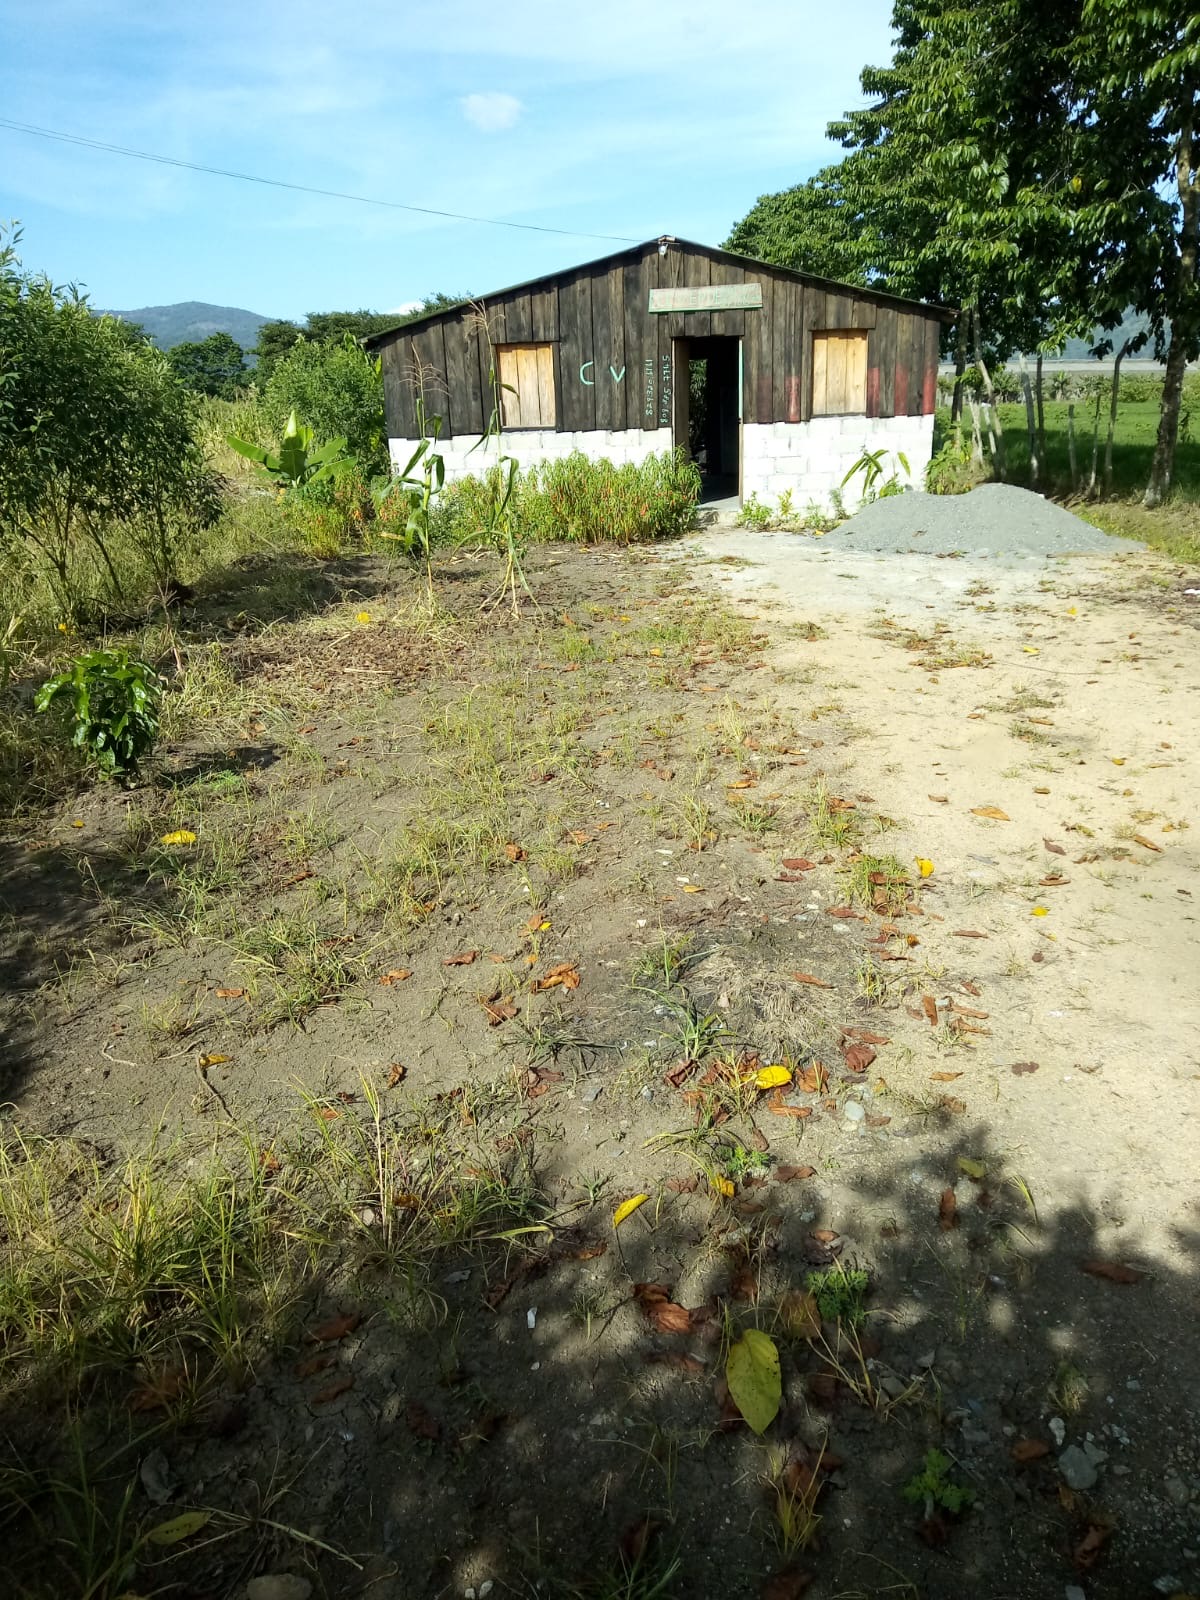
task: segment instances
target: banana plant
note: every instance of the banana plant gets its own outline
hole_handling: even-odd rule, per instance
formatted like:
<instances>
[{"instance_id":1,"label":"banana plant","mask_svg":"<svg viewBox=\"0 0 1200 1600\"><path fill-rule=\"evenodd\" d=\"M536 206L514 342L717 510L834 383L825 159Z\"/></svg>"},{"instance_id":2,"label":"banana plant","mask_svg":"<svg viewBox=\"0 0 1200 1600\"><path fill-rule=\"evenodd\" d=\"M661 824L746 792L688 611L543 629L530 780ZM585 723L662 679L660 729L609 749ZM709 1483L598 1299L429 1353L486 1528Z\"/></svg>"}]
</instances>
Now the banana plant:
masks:
<instances>
[{"instance_id":1,"label":"banana plant","mask_svg":"<svg viewBox=\"0 0 1200 1600\"><path fill-rule=\"evenodd\" d=\"M230 434L226 440L232 449L261 468L270 479L283 487L302 488L332 476L336 468L348 458L345 436L340 436L314 447L315 430L299 422L294 409L288 418L278 454Z\"/></svg>"}]
</instances>

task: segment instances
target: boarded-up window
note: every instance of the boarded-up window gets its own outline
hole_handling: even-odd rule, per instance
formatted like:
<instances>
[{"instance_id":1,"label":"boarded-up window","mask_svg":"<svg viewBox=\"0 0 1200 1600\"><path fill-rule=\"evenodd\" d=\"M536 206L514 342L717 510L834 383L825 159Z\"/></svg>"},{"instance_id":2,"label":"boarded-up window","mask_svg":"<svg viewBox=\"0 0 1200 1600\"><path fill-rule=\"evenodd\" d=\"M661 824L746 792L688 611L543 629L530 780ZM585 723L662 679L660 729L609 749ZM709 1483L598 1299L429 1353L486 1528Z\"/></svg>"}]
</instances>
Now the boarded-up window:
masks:
<instances>
[{"instance_id":1,"label":"boarded-up window","mask_svg":"<svg viewBox=\"0 0 1200 1600\"><path fill-rule=\"evenodd\" d=\"M866 414L867 335L865 331L831 331L815 333L813 337L813 415Z\"/></svg>"},{"instance_id":2,"label":"boarded-up window","mask_svg":"<svg viewBox=\"0 0 1200 1600\"><path fill-rule=\"evenodd\" d=\"M554 428L556 424L553 347L550 343L497 346L497 352L503 426L508 429L527 428Z\"/></svg>"}]
</instances>

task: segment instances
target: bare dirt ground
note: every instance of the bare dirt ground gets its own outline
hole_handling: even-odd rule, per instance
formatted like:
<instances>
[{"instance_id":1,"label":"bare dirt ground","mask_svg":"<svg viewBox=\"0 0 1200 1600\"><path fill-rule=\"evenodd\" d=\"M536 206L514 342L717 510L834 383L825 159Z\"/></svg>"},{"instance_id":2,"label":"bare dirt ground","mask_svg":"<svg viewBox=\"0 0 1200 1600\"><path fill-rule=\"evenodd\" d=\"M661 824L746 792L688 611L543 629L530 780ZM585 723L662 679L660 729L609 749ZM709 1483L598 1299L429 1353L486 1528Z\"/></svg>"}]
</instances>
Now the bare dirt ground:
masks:
<instances>
[{"instance_id":1,"label":"bare dirt ground","mask_svg":"<svg viewBox=\"0 0 1200 1600\"><path fill-rule=\"evenodd\" d=\"M999 1596L1111 1600L1200 1589L1200 1465L1196 1457L1197 1283L1194 855L1198 656L1188 579L1146 556L1019 565L849 553L791 536L716 532L655 553L540 550L531 566L539 613L480 613L493 576L468 561L444 566L432 616L407 575L365 560L294 579L286 619L267 575L241 574L183 622L193 721L139 791L90 789L8 831L2 846L8 1131L87 1153L111 1173L155 1133L169 1173L199 1172L213 1151L253 1164L265 1225L303 1247L270 1297L248 1285L236 1315L262 1332L219 1361L210 1344L169 1345L173 1299L148 1297L119 1360L90 1352L83 1391L7 1365L1 1422L21 1473L83 1436L106 1529L126 1491L132 1528L204 1507L204 1537L111 1565L88 1593L242 1597L255 1576L295 1580L250 1598L453 1596ZM69 1592L78 1537L26 1489L9 1522L19 1595ZM757 1326L781 1349L782 1408L762 1438L746 1429L722 1384L728 1345ZM791 1082L762 1090L755 1075L780 1063ZM646 1200L614 1229L616 1206Z\"/></svg>"}]
</instances>

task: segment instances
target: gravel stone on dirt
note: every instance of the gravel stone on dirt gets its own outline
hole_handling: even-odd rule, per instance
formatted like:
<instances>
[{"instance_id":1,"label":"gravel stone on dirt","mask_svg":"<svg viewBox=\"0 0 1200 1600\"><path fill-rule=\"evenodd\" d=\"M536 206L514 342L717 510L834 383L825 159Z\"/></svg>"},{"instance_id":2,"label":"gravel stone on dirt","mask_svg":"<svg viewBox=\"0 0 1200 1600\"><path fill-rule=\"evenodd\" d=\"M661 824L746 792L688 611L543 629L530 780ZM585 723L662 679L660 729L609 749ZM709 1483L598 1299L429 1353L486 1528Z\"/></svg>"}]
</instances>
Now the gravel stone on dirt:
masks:
<instances>
[{"instance_id":1,"label":"gravel stone on dirt","mask_svg":"<svg viewBox=\"0 0 1200 1600\"><path fill-rule=\"evenodd\" d=\"M959 496L938 496L915 492L879 499L863 508L825 538L830 545L845 543L864 550L946 556L958 553L975 557L1010 557L1043 558L1078 552L1137 550L1141 545L1105 534L1058 505L1037 494L1012 485L990 483Z\"/></svg>"}]
</instances>

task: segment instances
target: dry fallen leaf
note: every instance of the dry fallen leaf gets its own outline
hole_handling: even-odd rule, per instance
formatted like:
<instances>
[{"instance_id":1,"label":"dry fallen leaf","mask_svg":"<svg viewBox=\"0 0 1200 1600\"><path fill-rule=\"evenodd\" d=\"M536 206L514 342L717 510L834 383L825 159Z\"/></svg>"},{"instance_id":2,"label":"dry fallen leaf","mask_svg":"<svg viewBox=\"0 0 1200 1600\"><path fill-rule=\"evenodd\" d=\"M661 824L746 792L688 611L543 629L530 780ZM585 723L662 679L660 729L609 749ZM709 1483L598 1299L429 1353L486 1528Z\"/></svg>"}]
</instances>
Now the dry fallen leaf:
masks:
<instances>
[{"instance_id":1,"label":"dry fallen leaf","mask_svg":"<svg viewBox=\"0 0 1200 1600\"><path fill-rule=\"evenodd\" d=\"M217 998L226 999L238 999L247 997L248 990L242 988L219 988L214 991Z\"/></svg>"},{"instance_id":2,"label":"dry fallen leaf","mask_svg":"<svg viewBox=\"0 0 1200 1600\"><path fill-rule=\"evenodd\" d=\"M781 1182L788 1182L807 1179L815 1176L815 1170L812 1166L804 1165L784 1165L775 1169L774 1177Z\"/></svg>"},{"instance_id":3,"label":"dry fallen leaf","mask_svg":"<svg viewBox=\"0 0 1200 1600\"><path fill-rule=\"evenodd\" d=\"M779 1088L788 1084L792 1081L792 1073L787 1067L780 1064L775 1064L760 1068L754 1075L755 1086L761 1090L769 1090Z\"/></svg>"},{"instance_id":4,"label":"dry fallen leaf","mask_svg":"<svg viewBox=\"0 0 1200 1600\"><path fill-rule=\"evenodd\" d=\"M1066 848L1060 844L1056 842L1044 837L1043 843L1046 850L1051 853L1065 856L1067 852Z\"/></svg>"},{"instance_id":5,"label":"dry fallen leaf","mask_svg":"<svg viewBox=\"0 0 1200 1600\"><path fill-rule=\"evenodd\" d=\"M634 1299L650 1323L657 1331L665 1333L686 1333L690 1331L692 1322L691 1314L686 1308L671 1301L669 1288L659 1283L635 1283L633 1287Z\"/></svg>"},{"instance_id":6,"label":"dry fallen leaf","mask_svg":"<svg viewBox=\"0 0 1200 1600\"><path fill-rule=\"evenodd\" d=\"M1039 1070L1039 1063L1031 1061L1016 1062L1012 1064L1011 1070L1014 1075L1030 1075Z\"/></svg>"},{"instance_id":7,"label":"dry fallen leaf","mask_svg":"<svg viewBox=\"0 0 1200 1600\"><path fill-rule=\"evenodd\" d=\"M855 1073L864 1072L875 1060L878 1054L872 1045L861 1043L854 1043L844 1048L843 1052L845 1064L848 1070Z\"/></svg>"},{"instance_id":8,"label":"dry fallen leaf","mask_svg":"<svg viewBox=\"0 0 1200 1600\"><path fill-rule=\"evenodd\" d=\"M444 958L442 964L447 967L458 966L463 966L471 964L478 958L479 950L466 951Z\"/></svg>"},{"instance_id":9,"label":"dry fallen leaf","mask_svg":"<svg viewBox=\"0 0 1200 1600\"><path fill-rule=\"evenodd\" d=\"M985 939L990 936L983 932L976 930L960 929L962 930L954 930L953 936L974 939Z\"/></svg>"},{"instance_id":10,"label":"dry fallen leaf","mask_svg":"<svg viewBox=\"0 0 1200 1600\"><path fill-rule=\"evenodd\" d=\"M1011 1456L1019 1465L1042 1459L1050 1453L1050 1445L1042 1440L1026 1438L1017 1441L1011 1448Z\"/></svg>"},{"instance_id":11,"label":"dry fallen leaf","mask_svg":"<svg viewBox=\"0 0 1200 1600\"><path fill-rule=\"evenodd\" d=\"M399 1063L392 1063L389 1067L388 1072L387 1087L394 1088L403 1080L406 1075L407 1070L405 1066Z\"/></svg>"},{"instance_id":12,"label":"dry fallen leaf","mask_svg":"<svg viewBox=\"0 0 1200 1600\"><path fill-rule=\"evenodd\" d=\"M784 1295L779 1305L780 1320L790 1337L811 1339L817 1337L821 1333L822 1321L819 1306L814 1295L808 1290L791 1290Z\"/></svg>"},{"instance_id":13,"label":"dry fallen leaf","mask_svg":"<svg viewBox=\"0 0 1200 1600\"><path fill-rule=\"evenodd\" d=\"M1132 835L1132 841L1155 853L1161 853L1161 847L1144 835L1137 832L1137 834Z\"/></svg>"},{"instance_id":14,"label":"dry fallen leaf","mask_svg":"<svg viewBox=\"0 0 1200 1600\"><path fill-rule=\"evenodd\" d=\"M351 1389L354 1385L354 1379L352 1375L346 1374L337 1378L326 1387L314 1394L311 1398L312 1404L323 1404L328 1403L339 1397Z\"/></svg>"},{"instance_id":15,"label":"dry fallen leaf","mask_svg":"<svg viewBox=\"0 0 1200 1600\"><path fill-rule=\"evenodd\" d=\"M988 805L980 807L972 808L972 815L998 820L1011 820L1007 813L997 806Z\"/></svg>"},{"instance_id":16,"label":"dry fallen leaf","mask_svg":"<svg viewBox=\"0 0 1200 1600\"><path fill-rule=\"evenodd\" d=\"M954 1189L947 1186L942 1193L939 1206L939 1225L942 1231L950 1231L957 1227L958 1223L957 1212L957 1201Z\"/></svg>"},{"instance_id":17,"label":"dry fallen leaf","mask_svg":"<svg viewBox=\"0 0 1200 1600\"><path fill-rule=\"evenodd\" d=\"M383 986L388 986L405 981L413 975L411 969L395 968L382 975L379 981Z\"/></svg>"},{"instance_id":18,"label":"dry fallen leaf","mask_svg":"<svg viewBox=\"0 0 1200 1600\"><path fill-rule=\"evenodd\" d=\"M815 869L815 863L805 858L784 858L781 864L787 871L804 872Z\"/></svg>"},{"instance_id":19,"label":"dry fallen leaf","mask_svg":"<svg viewBox=\"0 0 1200 1600\"><path fill-rule=\"evenodd\" d=\"M549 969L546 974L531 983L531 992L538 993L560 986L569 990L577 989L581 981L576 962L562 962Z\"/></svg>"},{"instance_id":20,"label":"dry fallen leaf","mask_svg":"<svg viewBox=\"0 0 1200 1600\"><path fill-rule=\"evenodd\" d=\"M964 1114L967 1109L966 1103L959 1098L947 1095L942 1095L939 1100L940 1106L950 1114Z\"/></svg>"},{"instance_id":21,"label":"dry fallen leaf","mask_svg":"<svg viewBox=\"0 0 1200 1600\"><path fill-rule=\"evenodd\" d=\"M649 1196L644 1193L640 1193L627 1199L619 1204L613 1216L613 1227L617 1228L629 1216L648 1200Z\"/></svg>"},{"instance_id":22,"label":"dry fallen leaf","mask_svg":"<svg viewBox=\"0 0 1200 1600\"><path fill-rule=\"evenodd\" d=\"M509 842L504 845L504 852L508 860L513 863L517 863L525 859L526 853L522 847L515 843Z\"/></svg>"},{"instance_id":23,"label":"dry fallen leaf","mask_svg":"<svg viewBox=\"0 0 1200 1600\"><path fill-rule=\"evenodd\" d=\"M792 974L796 981L802 984L829 990L833 985L813 975L804 972L797 971Z\"/></svg>"},{"instance_id":24,"label":"dry fallen leaf","mask_svg":"<svg viewBox=\"0 0 1200 1600\"><path fill-rule=\"evenodd\" d=\"M928 794L928 800L941 804L949 804L949 797L944 795Z\"/></svg>"},{"instance_id":25,"label":"dry fallen leaf","mask_svg":"<svg viewBox=\"0 0 1200 1600\"><path fill-rule=\"evenodd\" d=\"M812 1115L812 1107L797 1107L784 1103L782 1089L776 1089L769 1094L767 1108L770 1113L778 1116L799 1119L805 1119Z\"/></svg>"},{"instance_id":26,"label":"dry fallen leaf","mask_svg":"<svg viewBox=\"0 0 1200 1600\"><path fill-rule=\"evenodd\" d=\"M1092 1259L1082 1262L1082 1270L1091 1275L1116 1284L1131 1285L1139 1283L1146 1278L1147 1273L1120 1263L1110 1262L1098 1259Z\"/></svg>"},{"instance_id":27,"label":"dry fallen leaf","mask_svg":"<svg viewBox=\"0 0 1200 1600\"><path fill-rule=\"evenodd\" d=\"M931 1081L940 1082L948 1082L953 1081L963 1076L963 1073L958 1071L935 1071L930 1074Z\"/></svg>"},{"instance_id":28,"label":"dry fallen leaf","mask_svg":"<svg viewBox=\"0 0 1200 1600\"><path fill-rule=\"evenodd\" d=\"M939 1021L938 1007L935 997L925 994L922 998L922 1008L925 1016L931 1026L937 1026Z\"/></svg>"},{"instance_id":29,"label":"dry fallen leaf","mask_svg":"<svg viewBox=\"0 0 1200 1600\"><path fill-rule=\"evenodd\" d=\"M1079 1572L1089 1571L1094 1565L1099 1554L1111 1535L1112 1529L1108 1524L1099 1522L1090 1522L1083 1537L1075 1546L1072 1553L1073 1564ZM1180 1594L1176 1600L1186 1600Z\"/></svg>"},{"instance_id":30,"label":"dry fallen leaf","mask_svg":"<svg viewBox=\"0 0 1200 1600\"><path fill-rule=\"evenodd\" d=\"M308 1332L307 1337L311 1342L322 1343L335 1342L345 1337L357 1328L362 1319L362 1312L337 1314Z\"/></svg>"}]
</instances>

